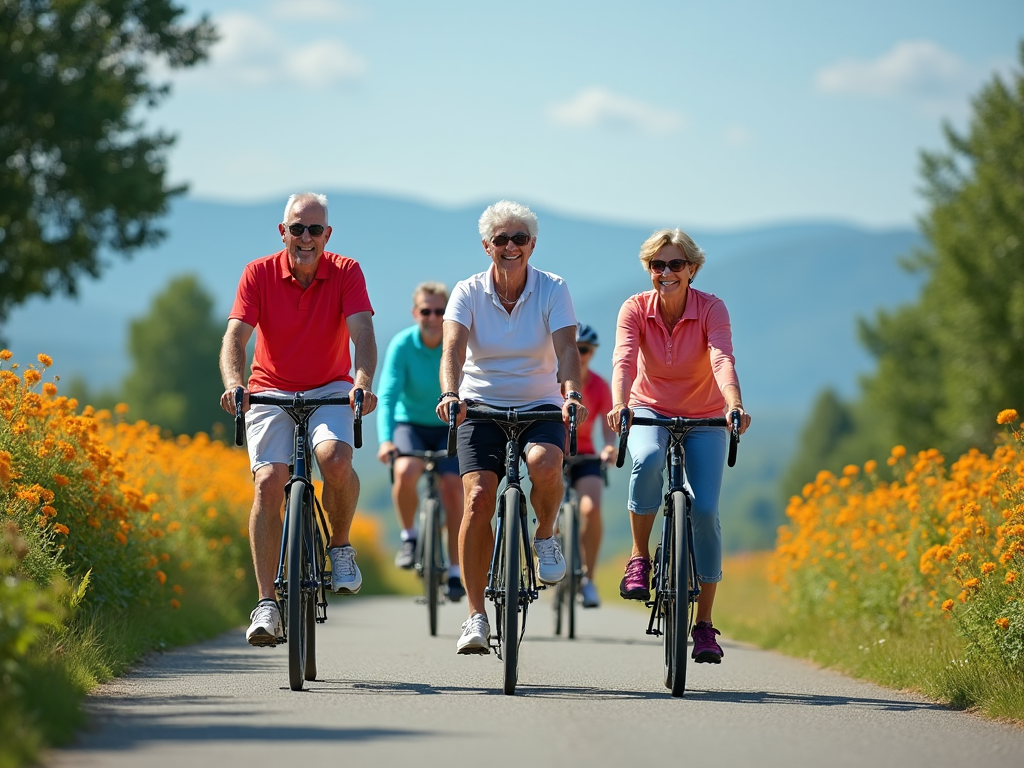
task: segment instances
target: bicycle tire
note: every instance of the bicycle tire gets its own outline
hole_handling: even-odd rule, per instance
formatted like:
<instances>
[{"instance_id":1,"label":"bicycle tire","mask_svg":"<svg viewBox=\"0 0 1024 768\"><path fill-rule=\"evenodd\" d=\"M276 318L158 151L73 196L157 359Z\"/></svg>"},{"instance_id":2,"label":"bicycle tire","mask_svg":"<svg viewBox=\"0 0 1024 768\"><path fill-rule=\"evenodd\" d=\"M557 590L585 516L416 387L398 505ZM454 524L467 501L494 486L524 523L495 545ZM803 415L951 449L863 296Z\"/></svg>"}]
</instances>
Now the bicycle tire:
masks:
<instances>
[{"instance_id":1,"label":"bicycle tire","mask_svg":"<svg viewBox=\"0 0 1024 768\"><path fill-rule=\"evenodd\" d=\"M672 556L670 564L672 573L674 605L671 642L666 638L666 654L670 653L673 660L670 684L672 697L682 697L685 691L687 659L688 651L687 645L690 602L690 563L689 540L687 535L688 499L682 492L677 491L672 494L674 514L672 530Z\"/></svg>"},{"instance_id":2,"label":"bicycle tire","mask_svg":"<svg viewBox=\"0 0 1024 768\"><path fill-rule=\"evenodd\" d=\"M286 609L289 635L287 639L289 662L289 683L291 689L297 691L302 689L305 675L307 627L303 585L304 562L306 549L303 540L303 529L306 485L297 482L290 488L288 502L287 532L286 575L287 592Z\"/></svg>"},{"instance_id":3,"label":"bicycle tire","mask_svg":"<svg viewBox=\"0 0 1024 768\"><path fill-rule=\"evenodd\" d=\"M554 605L555 616L554 635L561 636L563 627L563 612L567 591L566 579L564 579L555 586ZM571 516L570 504L566 502L561 505L558 514L556 527L564 557L566 550L566 519Z\"/></svg>"},{"instance_id":4,"label":"bicycle tire","mask_svg":"<svg viewBox=\"0 0 1024 768\"><path fill-rule=\"evenodd\" d=\"M303 601L305 606L305 654L304 677L306 681L315 681L317 674L316 649L315 635L316 631L316 599L315 594L311 596L304 595Z\"/></svg>"},{"instance_id":5,"label":"bicycle tire","mask_svg":"<svg viewBox=\"0 0 1024 768\"><path fill-rule=\"evenodd\" d=\"M522 533L520 529L520 516L521 496L518 488L507 488L503 495L505 510L504 545L504 578L501 586L504 590L505 603L502 623L503 645L502 649L503 671L503 690L506 695L514 695L518 677L519 603L520 581L522 573Z\"/></svg>"},{"instance_id":6,"label":"bicycle tire","mask_svg":"<svg viewBox=\"0 0 1024 768\"><path fill-rule=\"evenodd\" d=\"M439 504L437 499L427 498L423 503L422 581L426 601L428 609L428 628L431 636L436 636L438 619L439 588L438 584L439 576L439 564L436 553L438 547L439 521Z\"/></svg>"},{"instance_id":7,"label":"bicycle tire","mask_svg":"<svg viewBox=\"0 0 1024 768\"><path fill-rule=\"evenodd\" d=\"M564 560L567 566L566 585L567 635L568 639L576 639L576 619L577 599L581 577L579 527L579 508L578 503L570 503L565 540L566 547L563 553Z\"/></svg>"}]
</instances>

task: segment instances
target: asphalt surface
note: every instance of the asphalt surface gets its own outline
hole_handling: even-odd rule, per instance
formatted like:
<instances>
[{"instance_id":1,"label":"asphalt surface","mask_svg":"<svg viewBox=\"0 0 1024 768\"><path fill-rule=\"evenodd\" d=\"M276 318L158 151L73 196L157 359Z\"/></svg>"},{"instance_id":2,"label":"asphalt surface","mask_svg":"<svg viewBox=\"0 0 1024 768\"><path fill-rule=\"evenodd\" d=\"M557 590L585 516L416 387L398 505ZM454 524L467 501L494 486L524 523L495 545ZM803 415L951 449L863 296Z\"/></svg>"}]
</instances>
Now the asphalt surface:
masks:
<instances>
[{"instance_id":1,"label":"asphalt surface","mask_svg":"<svg viewBox=\"0 0 1024 768\"><path fill-rule=\"evenodd\" d=\"M501 665L495 656L457 656L455 646L465 605L443 605L438 638L428 636L425 607L408 598L351 598L333 600L328 622L318 628L319 678L300 693L288 689L286 648L249 648L240 629L207 643L153 656L127 677L101 687L89 700L90 725L69 748L49 752L42 762L50 768L134 767L227 768L234 766L518 766L524 768L650 765L724 767L856 766L860 768L942 766L1024 767L1024 729L945 709L917 697L858 682L801 661L724 640L725 659L721 665L689 664L687 696L674 700L662 684L662 651L659 641L644 634L647 615L611 604L580 613L577 641L553 637L552 611L546 601L533 605L521 651L519 684L515 697L501 693Z\"/></svg>"}]
</instances>

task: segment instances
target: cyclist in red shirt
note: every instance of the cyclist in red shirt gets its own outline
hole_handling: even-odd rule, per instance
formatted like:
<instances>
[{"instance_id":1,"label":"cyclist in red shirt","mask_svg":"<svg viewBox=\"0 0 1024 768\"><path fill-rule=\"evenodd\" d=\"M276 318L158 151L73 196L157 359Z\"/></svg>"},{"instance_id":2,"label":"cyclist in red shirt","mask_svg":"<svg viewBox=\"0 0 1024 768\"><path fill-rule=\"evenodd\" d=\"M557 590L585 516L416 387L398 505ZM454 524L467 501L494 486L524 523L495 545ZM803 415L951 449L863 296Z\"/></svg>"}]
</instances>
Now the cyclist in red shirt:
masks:
<instances>
[{"instance_id":1,"label":"cyclist in red shirt","mask_svg":"<svg viewBox=\"0 0 1024 768\"><path fill-rule=\"evenodd\" d=\"M247 440L256 493L249 521L250 541L260 601L252 613L247 639L252 645L275 645L281 633L280 613L275 600L274 584L282 532L281 513L293 447L293 421L282 409L272 406L249 406L248 391L290 395L301 390L311 397L342 396L357 388L364 392L363 413L373 412L377 399L370 389L377 358L371 307L361 269L354 260L324 250L332 231L328 223L327 198L321 194L301 193L288 198L282 223L277 226L285 249L247 264L241 278L220 353L220 368L225 389L220 403L227 412L234 414L234 391L245 384L246 344L258 327L254 358L244 400ZM328 552L332 566L332 587L337 594L355 594L363 583L349 538L360 485L352 466L353 414L349 407L319 408L310 420L310 443L324 479L323 505L332 529ZM354 348L354 362L349 354L350 340Z\"/></svg>"},{"instance_id":2,"label":"cyclist in red shirt","mask_svg":"<svg viewBox=\"0 0 1024 768\"><path fill-rule=\"evenodd\" d=\"M590 459L574 464L570 469L570 479L579 499L581 518L580 542L582 558L585 574L579 585L583 608L596 608L601 604L594 580L598 553L602 537L601 498L604 483L601 463L615 462L617 435L604 420L595 420L579 430L577 446L578 455L599 455L601 459ZM589 368L598 343L598 334L591 326L580 323L577 328L577 345L581 363L583 403L591 413L607 413L612 407L611 389L607 381ZM596 449L593 438L596 421L600 421L604 444L600 451Z\"/></svg>"}]
</instances>

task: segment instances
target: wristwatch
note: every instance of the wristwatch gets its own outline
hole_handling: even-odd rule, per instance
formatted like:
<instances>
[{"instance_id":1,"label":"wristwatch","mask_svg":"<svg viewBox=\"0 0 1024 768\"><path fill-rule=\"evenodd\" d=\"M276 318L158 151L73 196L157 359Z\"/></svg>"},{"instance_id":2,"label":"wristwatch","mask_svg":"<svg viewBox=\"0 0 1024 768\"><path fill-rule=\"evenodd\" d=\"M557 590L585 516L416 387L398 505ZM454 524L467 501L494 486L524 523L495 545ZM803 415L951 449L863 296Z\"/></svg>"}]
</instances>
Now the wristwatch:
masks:
<instances>
[{"instance_id":1,"label":"wristwatch","mask_svg":"<svg viewBox=\"0 0 1024 768\"><path fill-rule=\"evenodd\" d=\"M582 394L573 390L566 393L564 399L567 400L574 399L581 403L583 398Z\"/></svg>"}]
</instances>

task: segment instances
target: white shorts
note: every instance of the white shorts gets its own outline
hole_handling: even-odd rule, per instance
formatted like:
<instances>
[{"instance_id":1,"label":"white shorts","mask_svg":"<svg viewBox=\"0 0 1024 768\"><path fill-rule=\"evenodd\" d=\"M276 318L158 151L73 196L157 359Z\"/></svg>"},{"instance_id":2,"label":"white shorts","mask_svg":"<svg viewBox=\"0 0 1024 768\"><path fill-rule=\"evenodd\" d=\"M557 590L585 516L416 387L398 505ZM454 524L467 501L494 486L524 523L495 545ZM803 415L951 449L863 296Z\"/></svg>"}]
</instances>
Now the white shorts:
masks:
<instances>
[{"instance_id":1,"label":"white shorts","mask_svg":"<svg viewBox=\"0 0 1024 768\"><path fill-rule=\"evenodd\" d=\"M246 435L252 473L271 463L291 464L293 456L295 423L289 414L276 405L253 405L245 415ZM312 451L321 443L334 440L352 445L354 441L353 430L354 415L351 406L327 406L318 408L309 419L309 444ZM339 381L314 389L305 391L304 396L311 398L347 395L353 386L350 382ZM272 389L267 389L255 394L293 396L294 392Z\"/></svg>"}]
</instances>

